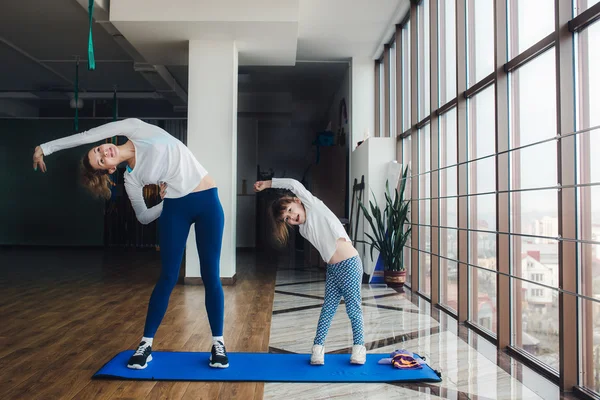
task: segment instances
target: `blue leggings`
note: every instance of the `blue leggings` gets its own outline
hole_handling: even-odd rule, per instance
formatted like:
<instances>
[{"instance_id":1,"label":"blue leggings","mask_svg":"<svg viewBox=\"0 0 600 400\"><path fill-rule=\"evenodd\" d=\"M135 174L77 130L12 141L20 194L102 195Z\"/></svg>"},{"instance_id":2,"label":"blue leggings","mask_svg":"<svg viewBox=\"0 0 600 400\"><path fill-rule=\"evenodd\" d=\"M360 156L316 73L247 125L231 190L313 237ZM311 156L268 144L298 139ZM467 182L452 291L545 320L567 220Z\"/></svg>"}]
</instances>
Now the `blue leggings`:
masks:
<instances>
[{"instance_id":1,"label":"blue leggings","mask_svg":"<svg viewBox=\"0 0 600 400\"><path fill-rule=\"evenodd\" d=\"M224 297L220 279L220 259L224 222L224 215L216 187L208 190L191 193L184 197L176 199L165 199L161 216L159 220L160 228L160 247L162 266L161 274L150 298L144 332L145 337L153 338L166 312L171 293L177 281L187 239L191 225L195 224L196 241L199 257L202 278L205 289L205 303L209 321L213 336L222 336L224 319Z\"/></svg>"},{"instance_id":2,"label":"blue leggings","mask_svg":"<svg viewBox=\"0 0 600 400\"><path fill-rule=\"evenodd\" d=\"M314 344L323 345L333 318L342 297L344 297L347 314L351 322L354 345L364 345L363 320L361 305L362 301L361 296L361 286L363 270L362 263L359 257L355 256L336 264L327 265L325 293L324 301L319 320Z\"/></svg>"}]
</instances>

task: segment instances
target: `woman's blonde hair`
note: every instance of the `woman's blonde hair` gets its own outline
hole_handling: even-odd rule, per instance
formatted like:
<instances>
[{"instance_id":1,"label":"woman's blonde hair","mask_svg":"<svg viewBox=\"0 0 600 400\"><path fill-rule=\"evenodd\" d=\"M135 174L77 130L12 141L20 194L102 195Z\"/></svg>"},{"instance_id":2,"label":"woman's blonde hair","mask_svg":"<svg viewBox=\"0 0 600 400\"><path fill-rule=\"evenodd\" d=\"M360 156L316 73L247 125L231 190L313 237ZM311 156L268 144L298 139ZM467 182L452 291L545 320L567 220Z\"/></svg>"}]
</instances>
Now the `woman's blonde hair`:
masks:
<instances>
[{"instance_id":1,"label":"woman's blonde hair","mask_svg":"<svg viewBox=\"0 0 600 400\"><path fill-rule=\"evenodd\" d=\"M110 178L107 170L94 169L91 165L87 153L82 159L80 167L81 179L82 184L90 193L96 197L108 200L111 196L110 183Z\"/></svg>"},{"instance_id":2,"label":"woman's blonde hair","mask_svg":"<svg viewBox=\"0 0 600 400\"><path fill-rule=\"evenodd\" d=\"M289 225L284 221L283 216L284 213L290 204L296 201L297 197L287 196L283 196L276 199L271 203L269 215L274 228L274 236L277 242L282 246L286 245L289 237Z\"/></svg>"}]
</instances>

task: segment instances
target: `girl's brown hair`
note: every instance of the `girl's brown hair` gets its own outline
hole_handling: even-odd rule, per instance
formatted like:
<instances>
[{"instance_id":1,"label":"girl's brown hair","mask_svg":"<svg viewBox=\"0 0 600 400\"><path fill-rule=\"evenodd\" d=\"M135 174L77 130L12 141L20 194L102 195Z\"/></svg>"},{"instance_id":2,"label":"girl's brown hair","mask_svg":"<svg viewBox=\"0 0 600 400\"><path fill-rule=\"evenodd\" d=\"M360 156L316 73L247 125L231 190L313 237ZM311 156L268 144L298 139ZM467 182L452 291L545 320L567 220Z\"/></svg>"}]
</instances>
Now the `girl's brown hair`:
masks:
<instances>
[{"instance_id":1,"label":"girl's brown hair","mask_svg":"<svg viewBox=\"0 0 600 400\"><path fill-rule=\"evenodd\" d=\"M109 199L111 196L109 171L103 170L96 170L91 165L87 153L82 159L80 169L82 185L88 189L91 194L98 198Z\"/></svg>"},{"instance_id":2,"label":"girl's brown hair","mask_svg":"<svg viewBox=\"0 0 600 400\"><path fill-rule=\"evenodd\" d=\"M269 215L274 228L274 236L277 242L281 245L286 245L288 240L289 234L289 228L288 224L284 221L283 217L283 213L287 210L288 206L296 200L296 197L288 196L283 196L276 199L271 203Z\"/></svg>"}]
</instances>

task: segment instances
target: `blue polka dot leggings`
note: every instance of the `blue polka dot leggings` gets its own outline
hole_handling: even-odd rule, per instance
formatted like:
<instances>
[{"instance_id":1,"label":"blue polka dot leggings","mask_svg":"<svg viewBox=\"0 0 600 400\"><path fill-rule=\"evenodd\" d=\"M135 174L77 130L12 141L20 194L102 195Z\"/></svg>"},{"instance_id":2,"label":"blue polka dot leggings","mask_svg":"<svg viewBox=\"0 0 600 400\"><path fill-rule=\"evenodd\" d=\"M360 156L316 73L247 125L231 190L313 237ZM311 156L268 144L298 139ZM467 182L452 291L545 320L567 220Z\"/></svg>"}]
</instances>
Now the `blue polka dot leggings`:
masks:
<instances>
[{"instance_id":1,"label":"blue polka dot leggings","mask_svg":"<svg viewBox=\"0 0 600 400\"><path fill-rule=\"evenodd\" d=\"M363 270L362 263L359 257L355 256L336 264L331 264L327 265L324 303L321 312L317 328L314 344L323 345L333 318L342 297L344 298L347 313L350 320L352 328L354 345L364 345L363 320L361 305L362 301L361 296L361 287Z\"/></svg>"}]
</instances>

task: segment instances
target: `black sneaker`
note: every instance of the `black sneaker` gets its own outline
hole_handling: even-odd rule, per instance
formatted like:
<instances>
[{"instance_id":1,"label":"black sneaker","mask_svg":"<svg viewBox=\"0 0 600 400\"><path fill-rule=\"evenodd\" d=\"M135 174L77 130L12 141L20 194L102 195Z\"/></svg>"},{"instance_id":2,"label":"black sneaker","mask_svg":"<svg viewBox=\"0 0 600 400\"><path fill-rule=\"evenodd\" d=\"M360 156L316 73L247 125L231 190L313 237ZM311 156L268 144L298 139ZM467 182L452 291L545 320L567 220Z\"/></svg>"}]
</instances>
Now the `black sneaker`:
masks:
<instances>
[{"instance_id":1,"label":"black sneaker","mask_svg":"<svg viewBox=\"0 0 600 400\"><path fill-rule=\"evenodd\" d=\"M150 345L145 342L141 342L136 351L128 361L127 367L131 369L145 369L150 361L152 361L152 354L151 356L152 349Z\"/></svg>"},{"instance_id":2,"label":"black sneaker","mask_svg":"<svg viewBox=\"0 0 600 400\"><path fill-rule=\"evenodd\" d=\"M221 341L217 341L216 344L213 344L211 351L210 361L209 366L216 368L226 368L229 366L227 353L224 345Z\"/></svg>"}]
</instances>

